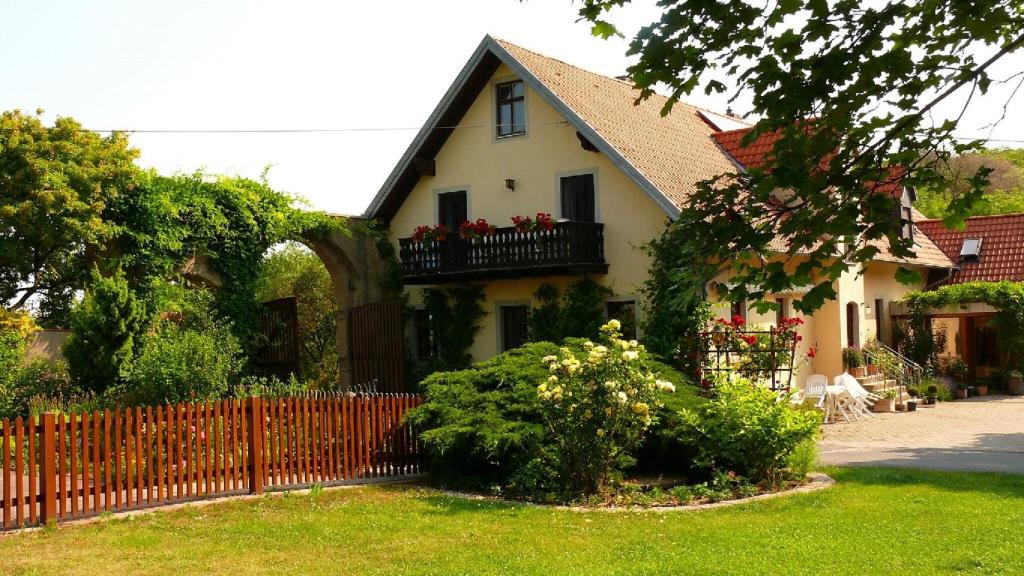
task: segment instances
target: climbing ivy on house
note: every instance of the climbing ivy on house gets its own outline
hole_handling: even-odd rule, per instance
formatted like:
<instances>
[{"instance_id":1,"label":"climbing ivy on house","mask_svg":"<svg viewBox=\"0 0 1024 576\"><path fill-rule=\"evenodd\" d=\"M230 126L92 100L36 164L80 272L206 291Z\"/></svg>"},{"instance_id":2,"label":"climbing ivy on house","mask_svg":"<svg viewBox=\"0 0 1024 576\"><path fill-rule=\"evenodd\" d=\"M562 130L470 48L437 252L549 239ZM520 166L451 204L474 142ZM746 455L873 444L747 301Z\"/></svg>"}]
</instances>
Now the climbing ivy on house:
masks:
<instances>
[{"instance_id":1,"label":"climbing ivy on house","mask_svg":"<svg viewBox=\"0 0 1024 576\"><path fill-rule=\"evenodd\" d=\"M645 345L649 351L674 364L688 374L693 375L699 367L696 358L699 351L699 332L708 325L710 314L704 287L709 278L694 275L679 266L681 255L686 254L689 241L686 230L676 226L667 226L662 234L643 247L650 258L648 277L642 289L645 305L645 312L642 324Z\"/></svg>"},{"instance_id":2,"label":"climbing ivy on house","mask_svg":"<svg viewBox=\"0 0 1024 576\"><path fill-rule=\"evenodd\" d=\"M427 288L423 290L423 301L430 318L430 328L436 347L436 357L429 368L433 371L458 370L468 368L473 360L469 351L481 327L478 322L486 314L481 303L485 298L483 285L465 285L448 288Z\"/></svg>"},{"instance_id":3,"label":"climbing ivy on house","mask_svg":"<svg viewBox=\"0 0 1024 576\"><path fill-rule=\"evenodd\" d=\"M534 298L540 304L532 308L528 326L531 341L548 341L558 343L569 337L588 338L596 338L605 319L605 299L613 294L612 290L595 282L589 278L583 278L567 287L563 297L554 285L543 283L534 294Z\"/></svg>"},{"instance_id":4,"label":"climbing ivy on house","mask_svg":"<svg viewBox=\"0 0 1024 576\"><path fill-rule=\"evenodd\" d=\"M1003 363L1009 367L1009 362L1016 362L1018 366L1024 359L1024 282L974 282L950 285L931 291L909 293L905 299L912 313L911 328L919 339L935 338L929 331L919 328L926 325L926 313L928 309L972 303L982 303L990 305L998 310L992 321L993 326L1000 331L1000 344L1004 353Z\"/></svg>"}]
</instances>

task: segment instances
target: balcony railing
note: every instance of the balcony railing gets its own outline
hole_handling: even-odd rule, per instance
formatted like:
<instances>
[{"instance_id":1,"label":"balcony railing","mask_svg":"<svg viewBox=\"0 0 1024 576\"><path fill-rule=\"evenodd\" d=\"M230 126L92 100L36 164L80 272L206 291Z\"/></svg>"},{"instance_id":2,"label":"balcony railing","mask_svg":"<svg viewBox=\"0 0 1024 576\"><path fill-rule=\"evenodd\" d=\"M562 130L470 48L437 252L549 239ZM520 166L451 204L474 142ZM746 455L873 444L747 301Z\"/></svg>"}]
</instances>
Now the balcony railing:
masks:
<instances>
[{"instance_id":1,"label":"balcony railing","mask_svg":"<svg viewBox=\"0 0 1024 576\"><path fill-rule=\"evenodd\" d=\"M426 284L533 276L570 275L607 272L608 266L604 259L603 223L557 222L551 231L521 232L512 227L498 228L493 235L468 240L458 237L455 232L444 241L413 242L412 238L399 239L399 253L402 279L405 284Z\"/></svg>"}]
</instances>

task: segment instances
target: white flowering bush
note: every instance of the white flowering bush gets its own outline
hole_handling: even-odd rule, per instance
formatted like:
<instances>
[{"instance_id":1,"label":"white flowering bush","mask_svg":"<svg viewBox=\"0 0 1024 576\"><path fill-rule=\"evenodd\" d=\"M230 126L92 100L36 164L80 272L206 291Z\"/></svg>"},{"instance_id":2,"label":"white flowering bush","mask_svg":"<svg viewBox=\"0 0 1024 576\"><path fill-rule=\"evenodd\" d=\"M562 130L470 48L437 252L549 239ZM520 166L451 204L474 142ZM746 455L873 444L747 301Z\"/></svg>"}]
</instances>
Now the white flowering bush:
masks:
<instances>
[{"instance_id":1,"label":"white flowering bush","mask_svg":"<svg viewBox=\"0 0 1024 576\"><path fill-rule=\"evenodd\" d=\"M560 348L558 354L544 357L542 361L548 368L550 376L536 388L543 418L554 441L554 462L566 491L575 494L593 494L602 491L617 472L630 463L630 451L637 447L650 427L658 407L657 392L674 392L674 384L658 379L645 368L646 350L634 340L628 341L621 338L619 321L611 320L601 328L601 336L597 342L586 341L580 353L566 347Z\"/></svg>"}]
</instances>

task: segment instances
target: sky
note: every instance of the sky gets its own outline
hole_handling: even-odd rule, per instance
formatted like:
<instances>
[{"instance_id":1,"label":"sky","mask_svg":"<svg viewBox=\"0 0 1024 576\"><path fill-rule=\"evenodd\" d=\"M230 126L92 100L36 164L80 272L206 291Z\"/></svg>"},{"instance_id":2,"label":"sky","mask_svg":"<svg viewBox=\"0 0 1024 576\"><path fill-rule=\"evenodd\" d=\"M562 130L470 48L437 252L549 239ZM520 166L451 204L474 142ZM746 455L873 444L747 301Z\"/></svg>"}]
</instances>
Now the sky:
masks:
<instances>
[{"instance_id":1,"label":"sky","mask_svg":"<svg viewBox=\"0 0 1024 576\"><path fill-rule=\"evenodd\" d=\"M482 38L489 34L608 76L623 74L628 64L626 39L601 40L592 36L588 24L577 21L578 2L567 0L414 0L340 2L227 0L158 2L154 1L0 0L0 109L43 110L48 123L58 116L73 116L87 128L99 130L374 129L340 133L254 134L131 134L131 143L141 150L140 164L164 173L204 171L258 177L268 165L272 187L306 198L311 208L345 214L361 214ZM1010 87L996 87L988 97L975 101L961 123L961 133L969 137L989 133L984 127L999 117ZM636 0L613 18L628 36L659 15L653 0ZM1024 107L1017 103L992 133L993 138L1024 139ZM687 101L724 112L725 97L700 95ZM1024 70L1024 55L1016 55L1000 66L996 74Z\"/></svg>"}]
</instances>

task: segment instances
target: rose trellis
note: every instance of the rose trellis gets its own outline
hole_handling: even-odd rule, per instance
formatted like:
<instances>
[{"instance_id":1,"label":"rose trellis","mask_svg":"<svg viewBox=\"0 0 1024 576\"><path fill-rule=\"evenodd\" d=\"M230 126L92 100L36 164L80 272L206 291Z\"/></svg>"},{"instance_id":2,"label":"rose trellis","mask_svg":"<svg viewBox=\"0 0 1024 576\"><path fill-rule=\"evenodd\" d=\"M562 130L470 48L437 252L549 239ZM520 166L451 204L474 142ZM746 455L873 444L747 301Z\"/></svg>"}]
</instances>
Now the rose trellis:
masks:
<instances>
[{"instance_id":1,"label":"rose trellis","mask_svg":"<svg viewBox=\"0 0 1024 576\"><path fill-rule=\"evenodd\" d=\"M714 375L722 373L734 373L766 386L773 390L788 389L792 384L793 373L798 370L796 348L802 337L797 330L804 322L800 317L784 318L778 326L761 327L748 325L742 317L734 316L731 320L716 319L711 329L700 333L700 358L701 384L706 387L710 386ZM813 359L817 352L812 346L807 353L807 358Z\"/></svg>"}]
</instances>

